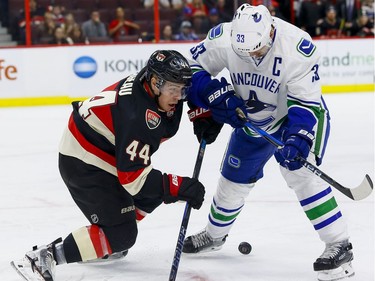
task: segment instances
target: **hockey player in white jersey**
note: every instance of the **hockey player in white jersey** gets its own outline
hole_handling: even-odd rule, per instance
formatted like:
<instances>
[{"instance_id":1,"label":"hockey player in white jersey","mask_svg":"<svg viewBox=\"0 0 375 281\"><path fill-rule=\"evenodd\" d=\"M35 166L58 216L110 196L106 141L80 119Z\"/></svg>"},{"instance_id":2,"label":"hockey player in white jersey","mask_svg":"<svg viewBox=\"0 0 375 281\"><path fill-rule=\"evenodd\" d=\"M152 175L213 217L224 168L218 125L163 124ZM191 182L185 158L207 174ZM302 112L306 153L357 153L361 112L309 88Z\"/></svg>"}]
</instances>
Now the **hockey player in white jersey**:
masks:
<instances>
[{"instance_id":1,"label":"hockey player in white jersey","mask_svg":"<svg viewBox=\"0 0 375 281\"><path fill-rule=\"evenodd\" d=\"M211 29L204 40L190 50L193 73L193 85L188 99L194 106L189 113L194 124L194 131L198 138L215 139L221 128L217 123L228 123L234 128L225 153L216 192L213 198L206 227L201 231L185 239L183 253L197 253L218 250L223 246L233 224L243 208L245 200L257 181L263 177L263 167L273 155L280 165L281 172L288 186L293 189L306 215L325 246L323 253L312 265L320 280L336 280L353 276L354 272L351 263L353 256L346 223L329 185L303 167L296 157L302 157L320 166L324 154L330 130L328 110L322 97L319 70L320 54L309 35L298 28L276 17L272 17L265 6L253 6L244 3L237 10L231 22L221 24ZM252 123L285 143L284 147L279 150L245 126L235 111L238 107L244 112ZM225 78L213 79L224 69L228 69L231 80L231 85ZM200 108L210 109L211 117L205 113Z\"/></svg>"}]
</instances>

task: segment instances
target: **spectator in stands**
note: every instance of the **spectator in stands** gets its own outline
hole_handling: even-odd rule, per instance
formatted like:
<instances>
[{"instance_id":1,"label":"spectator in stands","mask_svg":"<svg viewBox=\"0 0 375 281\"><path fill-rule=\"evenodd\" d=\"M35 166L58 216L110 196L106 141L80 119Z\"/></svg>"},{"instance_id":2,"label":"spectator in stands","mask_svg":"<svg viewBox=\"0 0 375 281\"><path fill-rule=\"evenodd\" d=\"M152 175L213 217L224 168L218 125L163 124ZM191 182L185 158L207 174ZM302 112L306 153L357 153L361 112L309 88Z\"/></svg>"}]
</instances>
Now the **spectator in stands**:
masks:
<instances>
[{"instance_id":1,"label":"spectator in stands","mask_svg":"<svg viewBox=\"0 0 375 281\"><path fill-rule=\"evenodd\" d=\"M207 17L209 13L209 11L207 7L203 2L203 0L192 0L192 2L190 3L188 3L184 6L190 9L190 16L193 17Z\"/></svg>"},{"instance_id":2,"label":"spectator in stands","mask_svg":"<svg viewBox=\"0 0 375 281\"><path fill-rule=\"evenodd\" d=\"M45 12L44 16L44 20L43 24L40 24L36 30L37 35L36 35L35 39L35 43L39 44L43 44L47 43L53 39L54 35L55 29L57 26L56 22L54 20L53 14L50 12Z\"/></svg>"},{"instance_id":3,"label":"spectator in stands","mask_svg":"<svg viewBox=\"0 0 375 281\"><path fill-rule=\"evenodd\" d=\"M325 10L326 8L325 3L319 0L304 0L301 4L299 12L299 16L298 18L301 29L307 32L312 37L320 35L317 30L318 26L317 27L318 23L322 23L325 16Z\"/></svg>"},{"instance_id":4,"label":"spectator in stands","mask_svg":"<svg viewBox=\"0 0 375 281\"><path fill-rule=\"evenodd\" d=\"M360 0L337 0L336 5L336 7L337 17L341 18L345 23L345 30L347 31L346 34L350 36L350 31L353 25L353 24L357 19L360 13Z\"/></svg>"},{"instance_id":5,"label":"spectator in stands","mask_svg":"<svg viewBox=\"0 0 375 281\"><path fill-rule=\"evenodd\" d=\"M31 21L35 23L36 24L43 22L44 18L43 18L45 11L45 9L39 6L37 2L35 0L31 0L29 1L30 15ZM19 18L19 22L18 23L20 28L24 28L26 23L25 20L25 11L22 9L20 12Z\"/></svg>"},{"instance_id":6,"label":"spectator in stands","mask_svg":"<svg viewBox=\"0 0 375 281\"><path fill-rule=\"evenodd\" d=\"M320 31L318 35L325 37L335 38L336 37L340 37L342 32L343 26L341 19L338 18L337 15L335 7L331 5L331 6L328 7L326 11L326 15L324 19L318 22L318 27Z\"/></svg>"},{"instance_id":7,"label":"spectator in stands","mask_svg":"<svg viewBox=\"0 0 375 281\"><path fill-rule=\"evenodd\" d=\"M160 42L170 42L175 40L173 33L173 29L171 25L167 24L168 25L165 25L162 31L162 36L161 34Z\"/></svg>"},{"instance_id":8,"label":"spectator in stands","mask_svg":"<svg viewBox=\"0 0 375 281\"><path fill-rule=\"evenodd\" d=\"M199 34L205 33L206 29L208 25L208 16L209 12L207 7L203 2L203 0L192 0L192 2L185 5L190 8L191 13L190 16L194 31Z\"/></svg>"},{"instance_id":9,"label":"spectator in stands","mask_svg":"<svg viewBox=\"0 0 375 281\"><path fill-rule=\"evenodd\" d=\"M64 30L61 26L57 26L54 31L54 35L52 39L48 42L49 44L60 45L72 45L73 43L72 39L69 38L65 36Z\"/></svg>"},{"instance_id":10,"label":"spectator in stands","mask_svg":"<svg viewBox=\"0 0 375 281\"><path fill-rule=\"evenodd\" d=\"M64 14L64 9L63 7L59 5L54 5L56 6L50 6L50 8L49 9L52 14L54 19L56 23L60 25L64 23L65 19Z\"/></svg>"},{"instance_id":11,"label":"spectator in stands","mask_svg":"<svg viewBox=\"0 0 375 281\"><path fill-rule=\"evenodd\" d=\"M100 19L100 15L99 11L95 10L91 12L91 18L83 23L82 24L82 29L84 36L88 38L89 40L95 38L95 40L99 40L107 41L108 39L107 30L105 25Z\"/></svg>"},{"instance_id":12,"label":"spectator in stands","mask_svg":"<svg viewBox=\"0 0 375 281\"><path fill-rule=\"evenodd\" d=\"M79 24L77 24L73 26L73 29L69 35L69 36L72 40L74 44L89 44L89 39L84 36L81 28Z\"/></svg>"},{"instance_id":13,"label":"spectator in stands","mask_svg":"<svg viewBox=\"0 0 375 281\"><path fill-rule=\"evenodd\" d=\"M372 0L363 0L361 7L361 14L367 16L370 22L374 23L374 13L375 9L374 8L374 1Z\"/></svg>"},{"instance_id":14,"label":"spectator in stands","mask_svg":"<svg viewBox=\"0 0 375 281\"><path fill-rule=\"evenodd\" d=\"M196 21L193 22L193 26L196 33L201 34L197 36L205 36L209 30L217 25L221 22L220 19L218 10L215 8L211 8L209 12L208 18L206 20L202 21L200 28L197 28L195 24L196 24Z\"/></svg>"},{"instance_id":15,"label":"spectator in stands","mask_svg":"<svg viewBox=\"0 0 375 281\"><path fill-rule=\"evenodd\" d=\"M204 5L205 4L209 11L211 8L215 8L216 6L216 4L217 0L203 0ZM187 2L192 2L192 0L188 0Z\"/></svg>"},{"instance_id":16,"label":"spectator in stands","mask_svg":"<svg viewBox=\"0 0 375 281\"><path fill-rule=\"evenodd\" d=\"M208 32L208 30L222 22L223 22L221 18L220 17L219 10L217 8L213 8L209 10L208 22L209 24L208 29L206 33Z\"/></svg>"},{"instance_id":17,"label":"spectator in stands","mask_svg":"<svg viewBox=\"0 0 375 281\"><path fill-rule=\"evenodd\" d=\"M121 37L124 37L131 34L134 34L134 31L136 31L140 30L140 26L137 24L128 20L126 20L125 13L124 9L122 7L118 7L117 9L116 7L116 18L110 22L109 27L109 36L114 40L112 41L117 42L121 41Z\"/></svg>"},{"instance_id":18,"label":"spectator in stands","mask_svg":"<svg viewBox=\"0 0 375 281\"><path fill-rule=\"evenodd\" d=\"M361 14L367 17L367 21L365 18L360 19L360 24L364 22L367 22L363 26L370 29L369 34L365 36L371 36L371 32L373 37L374 33L374 19L375 21L374 12L375 12L374 5L374 1L372 0L363 0L361 7ZM362 36L363 36L362 33L365 34L369 33L366 30L363 30L363 32L359 31L360 32L355 35Z\"/></svg>"},{"instance_id":19,"label":"spectator in stands","mask_svg":"<svg viewBox=\"0 0 375 281\"><path fill-rule=\"evenodd\" d=\"M371 22L369 18L366 14L362 14L354 23L351 32L351 34L355 36L365 37L374 36L374 23L372 20Z\"/></svg>"},{"instance_id":20,"label":"spectator in stands","mask_svg":"<svg viewBox=\"0 0 375 281\"><path fill-rule=\"evenodd\" d=\"M233 5L232 1L228 0L217 0L215 7L218 11L219 17L219 21L222 22L229 22L232 20L234 12L233 9Z\"/></svg>"},{"instance_id":21,"label":"spectator in stands","mask_svg":"<svg viewBox=\"0 0 375 281\"><path fill-rule=\"evenodd\" d=\"M268 6L267 7L270 12L271 16L277 17L286 21L288 20L284 17L284 16L280 11L278 7L275 7L271 4Z\"/></svg>"},{"instance_id":22,"label":"spectator in stands","mask_svg":"<svg viewBox=\"0 0 375 281\"><path fill-rule=\"evenodd\" d=\"M176 40L185 41L192 41L197 40L199 39L197 35L195 33L192 28L192 24L188 21L183 21L181 24L180 29L180 33L176 36Z\"/></svg>"},{"instance_id":23,"label":"spectator in stands","mask_svg":"<svg viewBox=\"0 0 375 281\"><path fill-rule=\"evenodd\" d=\"M194 16L191 21L192 21L193 30L198 34L205 34L209 25L209 21L208 16L204 16L198 15L200 16Z\"/></svg>"},{"instance_id":24,"label":"spectator in stands","mask_svg":"<svg viewBox=\"0 0 375 281\"><path fill-rule=\"evenodd\" d=\"M33 30L37 30L39 25L43 24L44 20L44 17L45 9L39 6L37 2L35 0L31 0L29 1L30 13L31 23ZM22 9L17 19L16 28L12 28L15 30L14 34L16 39L21 43L19 44L25 44L25 27L26 23L25 18L25 11ZM37 34L32 34L33 38L32 37L33 43L38 43L36 42L37 38Z\"/></svg>"},{"instance_id":25,"label":"spectator in stands","mask_svg":"<svg viewBox=\"0 0 375 281\"><path fill-rule=\"evenodd\" d=\"M73 13L68 13L65 15L65 19L63 24L62 25L62 26L64 29L65 34L69 37L71 37L75 26L79 25L78 24L75 20Z\"/></svg>"},{"instance_id":26,"label":"spectator in stands","mask_svg":"<svg viewBox=\"0 0 375 281\"><path fill-rule=\"evenodd\" d=\"M159 0L159 7L168 9L169 8L175 9L178 10L182 9L183 5L183 0ZM150 9L148 8L153 8L154 2L154 0L143 0L143 4L145 8Z\"/></svg>"},{"instance_id":27,"label":"spectator in stands","mask_svg":"<svg viewBox=\"0 0 375 281\"><path fill-rule=\"evenodd\" d=\"M185 5L182 10L180 14L173 23L173 27L175 30L179 30L182 22L185 21L191 21L192 19L192 9L186 5Z\"/></svg>"}]
</instances>

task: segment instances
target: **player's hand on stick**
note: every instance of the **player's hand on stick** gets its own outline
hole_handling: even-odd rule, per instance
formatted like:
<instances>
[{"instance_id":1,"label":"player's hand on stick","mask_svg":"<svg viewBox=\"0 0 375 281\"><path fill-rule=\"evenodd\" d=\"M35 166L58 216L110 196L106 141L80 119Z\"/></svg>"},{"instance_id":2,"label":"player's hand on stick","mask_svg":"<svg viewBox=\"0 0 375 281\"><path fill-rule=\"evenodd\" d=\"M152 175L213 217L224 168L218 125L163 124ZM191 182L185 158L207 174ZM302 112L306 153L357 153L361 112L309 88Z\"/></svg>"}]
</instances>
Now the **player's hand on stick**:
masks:
<instances>
[{"instance_id":1,"label":"player's hand on stick","mask_svg":"<svg viewBox=\"0 0 375 281\"><path fill-rule=\"evenodd\" d=\"M299 126L295 126L284 131L283 138L285 140L283 148L279 150L280 153L284 160L280 164L285 167L289 170L296 170L302 167L302 162L297 160L300 157L305 159L307 158L313 142L314 138L313 134Z\"/></svg>"},{"instance_id":2,"label":"player's hand on stick","mask_svg":"<svg viewBox=\"0 0 375 281\"><path fill-rule=\"evenodd\" d=\"M215 121L212 117L210 110L191 106L193 108L188 111L188 115L191 122L193 122L194 133L200 143L202 138L205 139L207 144L211 144L215 141L223 126L223 123L219 123Z\"/></svg>"},{"instance_id":3,"label":"player's hand on stick","mask_svg":"<svg viewBox=\"0 0 375 281\"><path fill-rule=\"evenodd\" d=\"M205 189L202 183L201 183L196 179L188 177L181 177L176 175L168 174L163 174L164 196L164 202L168 204L169 203L173 203L179 200L187 201L191 207L198 210L201 206L204 200Z\"/></svg>"},{"instance_id":4,"label":"player's hand on stick","mask_svg":"<svg viewBox=\"0 0 375 281\"><path fill-rule=\"evenodd\" d=\"M233 128L239 128L243 127L243 122L238 116L235 109L240 108L244 112L246 112L246 107L244 101L236 95L232 85L227 82L225 78L221 78L221 81L214 79L205 87L203 95L204 95L205 101L206 104L211 111L214 120L220 123L226 123L230 124Z\"/></svg>"}]
</instances>

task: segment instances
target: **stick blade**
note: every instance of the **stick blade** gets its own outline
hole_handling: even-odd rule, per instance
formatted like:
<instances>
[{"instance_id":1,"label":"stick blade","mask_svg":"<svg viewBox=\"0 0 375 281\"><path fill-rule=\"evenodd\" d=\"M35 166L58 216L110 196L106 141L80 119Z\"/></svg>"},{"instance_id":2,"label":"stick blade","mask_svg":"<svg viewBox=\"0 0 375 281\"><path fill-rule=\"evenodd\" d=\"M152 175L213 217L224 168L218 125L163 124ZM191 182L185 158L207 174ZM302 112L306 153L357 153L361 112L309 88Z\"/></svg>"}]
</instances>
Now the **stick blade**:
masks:
<instances>
[{"instance_id":1,"label":"stick blade","mask_svg":"<svg viewBox=\"0 0 375 281\"><path fill-rule=\"evenodd\" d=\"M371 179L369 175L366 174L366 175L361 184L358 186L352 189L351 190L352 196L354 200L361 200L367 198L372 192L373 188L373 184Z\"/></svg>"}]
</instances>

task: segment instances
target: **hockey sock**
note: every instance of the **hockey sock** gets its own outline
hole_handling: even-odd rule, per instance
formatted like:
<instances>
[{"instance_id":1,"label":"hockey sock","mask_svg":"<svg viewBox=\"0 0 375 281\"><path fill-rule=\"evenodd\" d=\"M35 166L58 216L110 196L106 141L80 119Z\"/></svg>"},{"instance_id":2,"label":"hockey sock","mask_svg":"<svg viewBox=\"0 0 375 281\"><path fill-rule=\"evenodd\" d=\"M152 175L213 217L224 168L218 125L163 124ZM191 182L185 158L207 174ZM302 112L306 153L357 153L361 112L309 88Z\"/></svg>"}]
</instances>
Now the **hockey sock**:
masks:
<instances>
[{"instance_id":1,"label":"hockey sock","mask_svg":"<svg viewBox=\"0 0 375 281\"><path fill-rule=\"evenodd\" d=\"M214 196L209 215L209 221L206 228L211 237L215 238L219 238L223 237L228 234L231 228L237 217L240 213L244 205L245 200L254 184L240 184L232 182L221 176L219 180L218 187L215 195Z\"/></svg>"},{"instance_id":2,"label":"hockey sock","mask_svg":"<svg viewBox=\"0 0 375 281\"><path fill-rule=\"evenodd\" d=\"M65 256L67 263L91 260L104 257L104 256L112 254L112 251L108 241L102 229L96 225L90 225L92 226L83 227L78 229L70 234L64 241L64 250Z\"/></svg>"},{"instance_id":3,"label":"hockey sock","mask_svg":"<svg viewBox=\"0 0 375 281\"><path fill-rule=\"evenodd\" d=\"M303 168L293 171L289 171L284 168L280 169L289 186L294 190L302 208L316 231L319 235L321 240L327 243L332 243L348 239L347 225L342 216L342 214L334 196L332 189L322 180L314 175L309 171Z\"/></svg>"},{"instance_id":4,"label":"hockey sock","mask_svg":"<svg viewBox=\"0 0 375 281\"><path fill-rule=\"evenodd\" d=\"M322 240L326 243L331 243L341 241L348 238L347 229L346 225L342 217L342 215L334 196L331 187L326 187L325 189L317 191L311 194L307 195L306 192L295 192L305 213Z\"/></svg>"}]
</instances>

